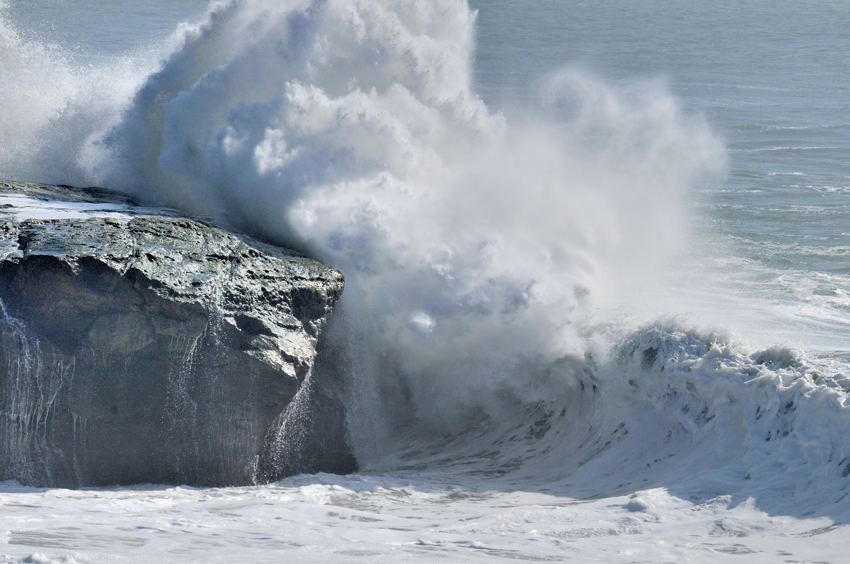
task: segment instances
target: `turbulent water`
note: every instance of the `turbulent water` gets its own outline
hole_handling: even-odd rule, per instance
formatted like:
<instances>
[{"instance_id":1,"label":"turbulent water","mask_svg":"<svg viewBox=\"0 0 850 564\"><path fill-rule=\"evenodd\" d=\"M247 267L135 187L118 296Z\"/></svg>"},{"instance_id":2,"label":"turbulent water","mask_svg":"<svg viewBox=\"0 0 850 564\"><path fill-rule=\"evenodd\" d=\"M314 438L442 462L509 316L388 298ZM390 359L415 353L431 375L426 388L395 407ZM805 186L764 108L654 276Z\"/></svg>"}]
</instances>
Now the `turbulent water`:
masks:
<instances>
[{"instance_id":1,"label":"turbulent water","mask_svg":"<svg viewBox=\"0 0 850 564\"><path fill-rule=\"evenodd\" d=\"M219 489L148 487L89 491L39 490L7 484L0 489L0 526L8 561L182 560L187 561L488 561L493 559L652 562L677 560L840 561L850 544L850 455L847 370L850 359L849 174L842 160L850 148L847 10L840 1L778 5L755 0L736 7L684 1L667 4L490 1L255 0L215 4L113 3L8 3L0 20L0 177L112 187L148 200L215 217L266 238L304 249L344 271L347 286L328 338L345 385L349 431L363 473L351 477L300 476L265 487Z\"/></svg>"}]
</instances>

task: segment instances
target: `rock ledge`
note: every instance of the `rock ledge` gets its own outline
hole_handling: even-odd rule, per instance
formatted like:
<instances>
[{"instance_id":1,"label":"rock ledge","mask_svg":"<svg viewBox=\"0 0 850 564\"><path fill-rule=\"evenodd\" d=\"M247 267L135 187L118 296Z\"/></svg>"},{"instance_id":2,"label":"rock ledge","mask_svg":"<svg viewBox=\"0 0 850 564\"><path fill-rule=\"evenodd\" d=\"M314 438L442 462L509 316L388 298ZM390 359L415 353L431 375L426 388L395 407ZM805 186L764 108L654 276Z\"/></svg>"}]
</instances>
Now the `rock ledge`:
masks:
<instances>
[{"instance_id":1,"label":"rock ledge","mask_svg":"<svg viewBox=\"0 0 850 564\"><path fill-rule=\"evenodd\" d=\"M226 485L245 484L298 471L350 471L355 467L346 443L341 404L326 401L322 409L298 409L308 417L322 417L321 427L337 435L324 437L306 469L263 454L286 438L279 427L314 363L320 333L344 285L339 271L286 249L271 246L171 211L139 207L124 197L101 190L0 182L0 427L0 478L47 486L80 486L148 482Z\"/></svg>"}]
</instances>

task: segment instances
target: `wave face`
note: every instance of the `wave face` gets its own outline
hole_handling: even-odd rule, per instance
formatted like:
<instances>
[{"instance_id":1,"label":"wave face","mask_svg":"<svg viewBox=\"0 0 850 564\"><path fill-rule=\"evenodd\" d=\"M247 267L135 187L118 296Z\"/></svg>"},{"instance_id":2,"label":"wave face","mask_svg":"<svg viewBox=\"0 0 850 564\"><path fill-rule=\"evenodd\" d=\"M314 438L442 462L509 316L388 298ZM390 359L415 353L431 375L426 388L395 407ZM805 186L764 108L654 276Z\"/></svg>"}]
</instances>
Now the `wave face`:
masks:
<instances>
[{"instance_id":1,"label":"wave face","mask_svg":"<svg viewBox=\"0 0 850 564\"><path fill-rule=\"evenodd\" d=\"M258 1L217 4L199 25L182 27L172 39L173 50L152 73L144 66L80 70L54 51L4 28L4 53L15 53L11 69L33 69L21 86L28 100L43 90L45 76L59 76L61 84L26 115L12 111L25 102L0 80L2 127L28 132L0 151L0 174L31 179L104 185L199 214L214 215L240 228L304 249L340 268L348 279L339 314L328 334L330 353L323 369L347 383L350 432L366 469L431 466L540 480L585 480L603 491L634 487L636 467L644 481L723 470L742 492L751 477L768 478L775 469L814 468L837 479L850 471L838 431L847 427L841 383L782 349L745 354L723 339L664 323L632 328L598 313L625 301L663 269L686 236L685 196L698 180L725 168L724 145L699 117L686 114L660 82L611 83L572 68L550 77L541 88L539 110L509 117L489 109L476 94L472 81L476 14L466 3L362 0ZM108 85L103 76L126 77Z\"/></svg>"}]
</instances>

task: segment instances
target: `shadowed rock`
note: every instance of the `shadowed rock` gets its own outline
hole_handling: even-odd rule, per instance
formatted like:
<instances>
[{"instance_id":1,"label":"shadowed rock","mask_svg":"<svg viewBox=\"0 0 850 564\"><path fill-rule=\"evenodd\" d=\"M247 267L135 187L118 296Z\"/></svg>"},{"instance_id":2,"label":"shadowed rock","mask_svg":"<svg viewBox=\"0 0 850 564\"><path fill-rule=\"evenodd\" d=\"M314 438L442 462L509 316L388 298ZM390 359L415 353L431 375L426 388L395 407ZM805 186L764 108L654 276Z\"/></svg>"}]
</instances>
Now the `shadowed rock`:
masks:
<instances>
[{"instance_id":1,"label":"shadowed rock","mask_svg":"<svg viewBox=\"0 0 850 564\"><path fill-rule=\"evenodd\" d=\"M320 331L341 292L344 280L338 271L288 250L270 246L166 211L140 208L116 195L100 191L0 182L0 461L0 478L47 486L82 486L147 482L222 485L247 484L305 470L347 472L356 468L346 442L342 405L329 394L300 394L299 409L287 409L314 364ZM315 444L298 443L292 448L282 421L298 417L297 429L317 429ZM309 468L299 467L298 460L310 460Z\"/></svg>"}]
</instances>

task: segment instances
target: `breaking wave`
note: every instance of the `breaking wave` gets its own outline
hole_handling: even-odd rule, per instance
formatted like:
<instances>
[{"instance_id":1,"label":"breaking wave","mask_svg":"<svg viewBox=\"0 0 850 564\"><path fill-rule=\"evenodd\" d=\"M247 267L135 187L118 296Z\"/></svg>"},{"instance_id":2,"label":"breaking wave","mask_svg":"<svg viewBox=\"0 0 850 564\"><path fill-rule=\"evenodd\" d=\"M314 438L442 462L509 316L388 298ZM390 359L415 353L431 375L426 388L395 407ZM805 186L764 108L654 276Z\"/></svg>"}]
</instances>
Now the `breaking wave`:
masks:
<instances>
[{"instance_id":1,"label":"breaking wave","mask_svg":"<svg viewBox=\"0 0 850 564\"><path fill-rule=\"evenodd\" d=\"M348 285L328 338L335 351L333 370L345 378L351 437L365 469L433 463L537 479L591 479L615 489L632 480L676 472L725 472L737 484L802 465L838 477L850 473L847 448L838 438L847 425L841 379L822 375L784 348L749 355L723 339L664 323L631 328L601 313L636 298L673 257L686 237L687 215L684 199L696 182L725 168L725 146L700 117L686 113L660 81L611 82L570 67L545 80L536 108L509 117L486 106L473 87L476 12L459 1L258 0L217 3L200 24L181 27L172 39L173 51L157 64L112 63L102 68L78 68L59 51L22 36L0 22L0 132L14 140L0 147L0 175L34 180L106 186L198 214L209 215L277 242L306 250L344 271ZM679 462L655 470L668 455Z\"/></svg>"}]
</instances>

